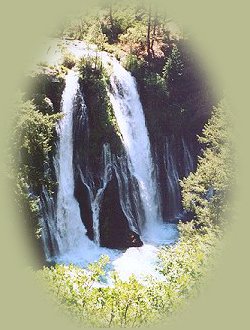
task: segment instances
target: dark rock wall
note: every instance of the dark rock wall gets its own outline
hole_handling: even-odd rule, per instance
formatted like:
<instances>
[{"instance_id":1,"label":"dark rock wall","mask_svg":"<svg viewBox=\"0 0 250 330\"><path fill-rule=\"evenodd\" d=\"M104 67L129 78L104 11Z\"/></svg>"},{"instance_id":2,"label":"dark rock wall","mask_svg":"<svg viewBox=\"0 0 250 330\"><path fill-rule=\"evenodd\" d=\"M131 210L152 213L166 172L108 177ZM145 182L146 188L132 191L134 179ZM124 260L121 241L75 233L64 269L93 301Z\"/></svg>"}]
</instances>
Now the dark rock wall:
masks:
<instances>
[{"instance_id":1,"label":"dark rock wall","mask_svg":"<svg viewBox=\"0 0 250 330\"><path fill-rule=\"evenodd\" d=\"M101 206L100 215L100 231L101 245L111 248L115 248L120 249L127 248L131 246L141 246L142 242L137 234L130 230L127 219L122 209L120 202L119 195L119 191L117 179L115 173L113 173L112 180L109 182L105 192L103 201Z\"/></svg>"}]
</instances>

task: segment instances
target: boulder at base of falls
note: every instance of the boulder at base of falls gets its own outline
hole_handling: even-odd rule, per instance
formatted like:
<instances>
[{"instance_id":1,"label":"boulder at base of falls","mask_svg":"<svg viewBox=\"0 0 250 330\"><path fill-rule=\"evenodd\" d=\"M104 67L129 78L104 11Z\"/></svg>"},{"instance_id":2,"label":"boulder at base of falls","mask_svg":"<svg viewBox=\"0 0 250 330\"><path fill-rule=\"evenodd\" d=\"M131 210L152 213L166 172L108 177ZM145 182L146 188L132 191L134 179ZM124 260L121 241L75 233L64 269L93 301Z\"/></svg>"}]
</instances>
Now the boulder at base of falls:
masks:
<instances>
[{"instance_id":1,"label":"boulder at base of falls","mask_svg":"<svg viewBox=\"0 0 250 330\"><path fill-rule=\"evenodd\" d=\"M108 184L105 191L100 211L100 240L101 246L109 248L118 249L123 249L131 247L139 247L143 245L139 235L134 232L129 228L127 219L123 211L120 203L118 185L117 178L114 172L112 178Z\"/></svg>"},{"instance_id":2,"label":"boulder at base of falls","mask_svg":"<svg viewBox=\"0 0 250 330\"><path fill-rule=\"evenodd\" d=\"M139 247L143 245L143 243L140 238L140 236L132 231L130 231L128 237L127 244L128 242L128 247Z\"/></svg>"}]
</instances>

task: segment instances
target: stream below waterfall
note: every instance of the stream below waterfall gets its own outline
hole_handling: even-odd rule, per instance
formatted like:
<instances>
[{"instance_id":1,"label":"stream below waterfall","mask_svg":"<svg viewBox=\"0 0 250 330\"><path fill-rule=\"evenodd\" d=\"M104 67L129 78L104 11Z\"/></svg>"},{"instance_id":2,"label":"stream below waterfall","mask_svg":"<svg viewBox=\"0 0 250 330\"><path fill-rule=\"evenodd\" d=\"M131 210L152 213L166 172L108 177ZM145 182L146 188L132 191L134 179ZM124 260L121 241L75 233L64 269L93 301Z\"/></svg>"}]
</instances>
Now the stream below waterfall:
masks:
<instances>
[{"instance_id":1,"label":"stream below waterfall","mask_svg":"<svg viewBox=\"0 0 250 330\"><path fill-rule=\"evenodd\" d=\"M148 276L150 276L161 281L162 277L156 269L158 261L158 252L163 245L174 244L178 238L178 231L175 224L166 224L158 228L162 237L158 237L157 242L144 243L144 245L140 247L131 247L123 251L119 250L106 248L95 245L89 245L85 247L85 250L72 250L65 254L54 258L52 263L58 263L67 265L72 264L84 268L90 263L96 262L103 255L109 256L110 262L107 271L107 279L106 277L101 281L101 285L112 285L109 276L109 272L115 270L118 274L122 281L127 281L131 275L135 275L138 280L142 282ZM162 241L158 239L162 238Z\"/></svg>"}]
</instances>

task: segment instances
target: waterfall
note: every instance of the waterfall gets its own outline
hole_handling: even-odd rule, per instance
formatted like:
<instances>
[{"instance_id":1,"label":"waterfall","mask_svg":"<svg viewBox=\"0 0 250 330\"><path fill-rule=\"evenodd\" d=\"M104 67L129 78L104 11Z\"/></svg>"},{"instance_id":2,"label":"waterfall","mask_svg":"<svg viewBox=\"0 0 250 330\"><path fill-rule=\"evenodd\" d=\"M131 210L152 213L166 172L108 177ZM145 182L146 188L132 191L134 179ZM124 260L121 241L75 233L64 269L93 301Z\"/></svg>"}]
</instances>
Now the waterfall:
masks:
<instances>
[{"instance_id":1,"label":"waterfall","mask_svg":"<svg viewBox=\"0 0 250 330\"><path fill-rule=\"evenodd\" d=\"M165 173L163 176L164 182L166 182L166 187L163 187L164 191L164 196L167 201L167 208L165 208L166 219L171 221L177 219L181 219L185 213L182 207L181 198L180 180L189 175L195 169L195 165L194 158L190 150L190 145L184 137L170 136L172 137L166 137L163 146L163 150L164 150L162 158L163 162L163 172Z\"/></svg>"},{"instance_id":2,"label":"waterfall","mask_svg":"<svg viewBox=\"0 0 250 330\"><path fill-rule=\"evenodd\" d=\"M184 154L183 158L184 166L184 174L186 178L188 176L190 172L194 171L194 161L187 144L182 136L183 155Z\"/></svg>"},{"instance_id":3,"label":"waterfall","mask_svg":"<svg viewBox=\"0 0 250 330\"><path fill-rule=\"evenodd\" d=\"M62 112L64 116L60 122L58 129L59 135L59 141L57 153L57 173L58 187L56 213L56 220L57 240L59 255L64 255L73 251L78 251L83 250L89 242L86 236L86 231L81 219L79 206L74 196L74 175L72 158L73 160L73 148L72 129L73 123L72 119L76 96L80 92L77 73L72 70L70 70L66 77L66 83L62 98ZM83 103L81 107L85 107Z\"/></svg>"},{"instance_id":4,"label":"waterfall","mask_svg":"<svg viewBox=\"0 0 250 330\"><path fill-rule=\"evenodd\" d=\"M129 160L127 158L125 154L119 157L117 156L114 161L114 167L118 183L119 189L119 193L121 206L123 211L126 216L130 229L136 233L140 235L141 231L140 229L143 225L143 220L145 217L144 210L142 209L141 200L138 187L137 181L134 176L132 176L130 171L131 165L128 165Z\"/></svg>"},{"instance_id":5,"label":"waterfall","mask_svg":"<svg viewBox=\"0 0 250 330\"><path fill-rule=\"evenodd\" d=\"M41 210L39 220L39 224L41 228L41 237L43 244L45 257L47 261L51 261L58 252L57 235L57 231L55 225L55 204L53 199L50 195L45 187L43 187L42 192L40 199L39 208Z\"/></svg>"},{"instance_id":6,"label":"waterfall","mask_svg":"<svg viewBox=\"0 0 250 330\"><path fill-rule=\"evenodd\" d=\"M173 226L163 223L156 177L156 170L151 151L151 147L143 110L138 93L135 80L128 71L124 69L116 59L103 52L95 52L86 49L84 45L77 50L78 57L87 56L98 56L106 69L112 69L108 93L121 135L123 149L120 155L112 153L109 141L103 141L98 147L98 156L100 153L100 163L93 163L90 155L91 141L90 127L88 122L90 118L78 80L78 74L73 69L68 71L66 78L64 91L62 96L61 109L63 116L58 126L59 141L57 145L55 160L55 168L58 187L56 199L52 198L46 190L41 197L41 209L43 209L42 234L47 260L51 259L61 262L72 262L83 264L88 260L93 261L103 251L100 247L100 215L106 191L115 176L117 180L118 202L130 230L141 236L144 243L161 244L175 241L178 234ZM174 161L169 154L167 167L169 168L169 181L176 183L178 173L172 173ZM87 229L89 238L93 236L94 243L87 238ZM168 149L167 143L165 151L168 155Z\"/></svg>"},{"instance_id":7,"label":"waterfall","mask_svg":"<svg viewBox=\"0 0 250 330\"><path fill-rule=\"evenodd\" d=\"M99 220L100 206L102 201L103 195L108 183L111 179L112 171L112 166L111 153L109 144L104 144L103 147L102 159L103 157L102 164L103 166L101 176L101 182L100 187L96 188L94 183L91 179L89 173L83 174L80 168L79 169L81 179L83 183L87 188L89 193L92 212L93 224L94 242L100 247L100 239Z\"/></svg>"},{"instance_id":8,"label":"waterfall","mask_svg":"<svg viewBox=\"0 0 250 330\"><path fill-rule=\"evenodd\" d=\"M109 71L112 66L112 72L110 78L111 89L109 92L110 99L119 128L128 159L129 170L131 174L135 178L138 184L144 216L141 211L137 220L123 207L124 211L127 216L132 230L138 231L149 234L154 231L157 226L162 223L162 218L156 181L154 165L151 153L148 132L146 127L144 114L137 89L135 80L129 72L122 67L120 63L105 52L99 52L94 49L83 42L74 42L67 46L71 53L78 58L89 56L100 58L105 68ZM121 175L117 177L121 188ZM121 197L121 205L124 205L124 201ZM143 216L145 219L143 222Z\"/></svg>"},{"instance_id":9,"label":"waterfall","mask_svg":"<svg viewBox=\"0 0 250 330\"><path fill-rule=\"evenodd\" d=\"M122 206L132 230L143 232L145 236L153 232L157 226L162 223L162 217L156 181L154 165L151 153L148 132L146 127L144 114L137 89L135 80L129 72L122 67L120 63L105 52L99 52L94 49L83 42L68 43L68 48L71 53L79 59L87 56L100 58L105 68L109 71L112 66L112 72L110 78L111 89L109 92L110 99L122 138L123 144L127 153L129 170L138 183L138 187L140 194L140 198L144 212L137 213L137 219L128 211ZM123 183L127 180L121 180L122 175L117 175L118 183ZM124 205L124 199L121 197L121 205ZM120 195L128 199L121 192ZM133 180L127 183L130 184Z\"/></svg>"},{"instance_id":10,"label":"waterfall","mask_svg":"<svg viewBox=\"0 0 250 330\"><path fill-rule=\"evenodd\" d=\"M120 65L118 61L114 60L112 62L112 67L113 71L110 78L111 90L109 93L110 99L114 112L122 137L123 143L129 159L131 173L137 180L139 187L140 194L145 216L145 222L141 231L148 236L162 220L158 201L155 173L151 153L148 132L146 127L144 114L137 90L135 80L128 71L127 71Z\"/></svg>"},{"instance_id":11,"label":"waterfall","mask_svg":"<svg viewBox=\"0 0 250 330\"><path fill-rule=\"evenodd\" d=\"M180 212L182 208L181 205L181 196L179 180L180 179L174 154L169 138L166 137L165 150L163 159L165 167L166 175L167 178L168 196L169 205L168 210L168 216L171 220L171 218L175 218Z\"/></svg>"}]
</instances>

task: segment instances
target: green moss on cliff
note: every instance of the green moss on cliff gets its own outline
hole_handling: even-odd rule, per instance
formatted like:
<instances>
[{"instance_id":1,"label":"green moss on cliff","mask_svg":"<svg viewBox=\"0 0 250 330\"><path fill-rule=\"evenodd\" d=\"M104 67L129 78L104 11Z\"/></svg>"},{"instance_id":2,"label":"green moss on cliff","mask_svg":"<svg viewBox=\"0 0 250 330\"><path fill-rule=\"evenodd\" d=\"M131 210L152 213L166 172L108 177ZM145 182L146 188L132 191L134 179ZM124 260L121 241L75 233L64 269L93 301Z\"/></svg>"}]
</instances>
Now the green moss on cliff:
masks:
<instances>
[{"instance_id":1,"label":"green moss on cliff","mask_svg":"<svg viewBox=\"0 0 250 330\"><path fill-rule=\"evenodd\" d=\"M102 64L98 58L84 58L79 62L78 67L80 74L80 85L83 92L86 105L88 109L88 117L90 128L91 156L95 158L98 162L102 148L99 147L106 143L110 143L112 152L117 153L120 151L122 146L118 127L109 98L107 89L109 82L108 72L103 68Z\"/></svg>"}]
</instances>

